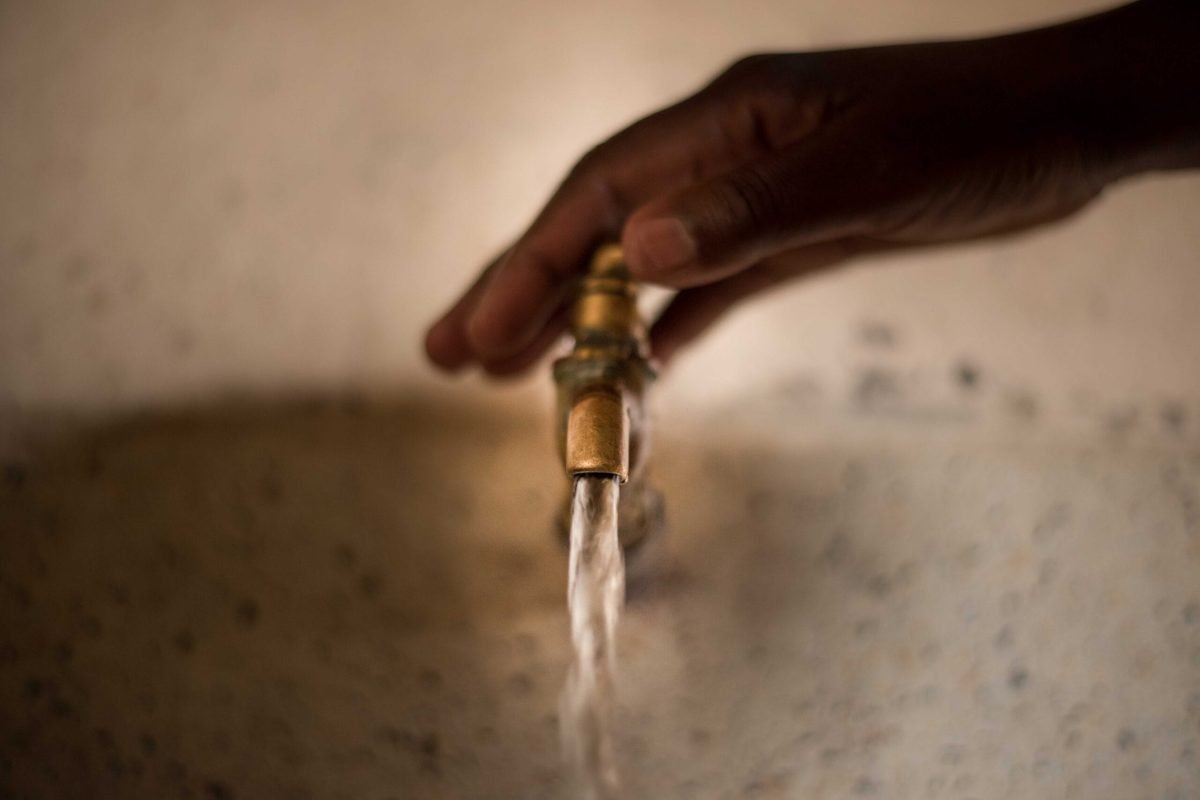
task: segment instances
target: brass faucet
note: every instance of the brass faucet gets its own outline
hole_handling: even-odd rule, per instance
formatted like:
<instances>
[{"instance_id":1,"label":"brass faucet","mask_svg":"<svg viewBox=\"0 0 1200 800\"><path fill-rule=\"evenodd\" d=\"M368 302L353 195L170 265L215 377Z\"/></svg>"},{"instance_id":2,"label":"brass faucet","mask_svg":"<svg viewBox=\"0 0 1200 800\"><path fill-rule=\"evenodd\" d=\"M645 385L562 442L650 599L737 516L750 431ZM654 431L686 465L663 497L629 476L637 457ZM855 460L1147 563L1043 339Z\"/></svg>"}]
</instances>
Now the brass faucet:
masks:
<instances>
[{"instance_id":1,"label":"brass faucet","mask_svg":"<svg viewBox=\"0 0 1200 800\"><path fill-rule=\"evenodd\" d=\"M646 330L637 309L638 286L627 269L620 245L608 244L596 250L575 302L571 326L575 346L571 354L554 362L553 371L558 400L558 446L569 481L582 474L615 475L622 483L619 511L619 537L626 551L640 544L662 520L662 499L646 480L649 445L649 417L645 404L645 391L656 375L649 356ZM569 511L569 498L562 518L565 525Z\"/></svg>"}]
</instances>

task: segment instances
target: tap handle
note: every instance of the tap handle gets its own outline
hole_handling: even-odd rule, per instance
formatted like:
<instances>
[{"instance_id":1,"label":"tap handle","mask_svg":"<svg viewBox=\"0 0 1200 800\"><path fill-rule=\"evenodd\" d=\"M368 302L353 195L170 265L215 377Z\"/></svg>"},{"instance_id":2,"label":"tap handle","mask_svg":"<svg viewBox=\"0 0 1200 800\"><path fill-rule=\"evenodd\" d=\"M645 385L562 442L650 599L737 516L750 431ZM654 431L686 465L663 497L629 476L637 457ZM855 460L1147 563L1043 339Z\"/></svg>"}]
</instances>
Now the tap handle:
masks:
<instances>
[{"instance_id":1,"label":"tap handle","mask_svg":"<svg viewBox=\"0 0 1200 800\"><path fill-rule=\"evenodd\" d=\"M638 284L627 270L621 245L609 244L599 248L594 255L588 273L584 278L575 304L571 327L577 347L604 349L621 358L636 356L644 358L648 351L646 331L637 308Z\"/></svg>"}]
</instances>

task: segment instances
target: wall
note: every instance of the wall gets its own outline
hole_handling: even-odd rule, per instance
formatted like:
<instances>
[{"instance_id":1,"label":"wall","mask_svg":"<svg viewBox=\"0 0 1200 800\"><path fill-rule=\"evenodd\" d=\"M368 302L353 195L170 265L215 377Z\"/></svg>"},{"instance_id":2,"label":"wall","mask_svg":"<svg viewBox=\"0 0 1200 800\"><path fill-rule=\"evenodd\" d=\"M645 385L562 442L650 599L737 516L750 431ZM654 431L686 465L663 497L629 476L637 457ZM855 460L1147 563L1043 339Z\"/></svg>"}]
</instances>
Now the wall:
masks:
<instances>
[{"instance_id":1,"label":"wall","mask_svg":"<svg viewBox=\"0 0 1200 800\"><path fill-rule=\"evenodd\" d=\"M0 408L9 419L53 408L103 413L243 393L430 391L482 395L434 375L418 352L424 325L527 220L580 151L615 129L699 85L736 56L750 51L978 34L1078 15L1101 3L1016 1L662 3L165 3L122 0L103 4L11 3L0 6ZM1193 405L1200 392L1191 343L1200 339L1197 315L1200 179L1176 176L1125 186L1066 226L1013 242L919 255L798 285L737 315L681 362L662 395L678 408L735 402L786 386L812 386L833 405L851 402L867 368L883 366L915 384L923 402L935 403L965 359L1004 406L1034 395L1042 408ZM544 373L484 396L487 402L544 402Z\"/></svg>"}]
</instances>

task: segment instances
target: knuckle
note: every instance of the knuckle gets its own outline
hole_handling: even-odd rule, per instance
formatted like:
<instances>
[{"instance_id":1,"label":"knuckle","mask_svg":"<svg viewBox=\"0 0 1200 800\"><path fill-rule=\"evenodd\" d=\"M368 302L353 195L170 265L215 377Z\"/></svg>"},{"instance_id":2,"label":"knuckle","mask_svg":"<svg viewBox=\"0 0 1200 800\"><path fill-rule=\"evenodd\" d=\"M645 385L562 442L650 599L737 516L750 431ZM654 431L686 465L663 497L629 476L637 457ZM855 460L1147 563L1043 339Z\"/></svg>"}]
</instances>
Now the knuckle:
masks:
<instances>
[{"instance_id":1,"label":"knuckle","mask_svg":"<svg viewBox=\"0 0 1200 800\"><path fill-rule=\"evenodd\" d=\"M620 161L619 156L623 149L624 131L594 145L581 156L570 171L568 178L576 180L591 181L604 176Z\"/></svg>"},{"instance_id":2,"label":"knuckle","mask_svg":"<svg viewBox=\"0 0 1200 800\"><path fill-rule=\"evenodd\" d=\"M721 194L722 212L740 226L753 232L764 233L772 231L777 227L783 203L776 182L762 169L749 165L730 176L725 182Z\"/></svg>"},{"instance_id":3,"label":"knuckle","mask_svg":"<svg viewBox=\"0 0 1200 800\"><path fill-rule=\"evenodd\" d=\"M532 274L538 275L548 283L553 284L559 282L572 273L572 265L564 264L561 258L556 258L537 243L532 241L524 244L519 253L519 257L516 263Z\"/></svg>"},{"instance_id":4,"label":"knuckle","mask_svg":"<svg viewBox=\"0 0 1200 800\"><path fill-rule=\"evenodd\" d=\"M744 56L737 59L723 73L731 78L751 79L769 71L775 57L771 54L757 53Z\"/></svg>"},{"instance_id":5,"label":"knuckle","mask_svg":"<svg viewBox=\"0 0 1200 800\"><path fill-rule=\"evenodd\" d=\"M737 59L717 75L711 82L708 89L715 90L743 88L754 83L770 70L770 63L774 60L774 56L767 54L751 54Z\"/></svg>"},{"instance_id":6,"label":"knuckle","mask_svg":"<svg viewBox=\"0 0 1200 800\"><path fill-rule=\"evenodd\" d=\"M607 149L607 142L594 146L586 152L579 159L569 173L569 177L577 179L593 175L597 173L606 159Z\"/></svg>"}]
</instances>

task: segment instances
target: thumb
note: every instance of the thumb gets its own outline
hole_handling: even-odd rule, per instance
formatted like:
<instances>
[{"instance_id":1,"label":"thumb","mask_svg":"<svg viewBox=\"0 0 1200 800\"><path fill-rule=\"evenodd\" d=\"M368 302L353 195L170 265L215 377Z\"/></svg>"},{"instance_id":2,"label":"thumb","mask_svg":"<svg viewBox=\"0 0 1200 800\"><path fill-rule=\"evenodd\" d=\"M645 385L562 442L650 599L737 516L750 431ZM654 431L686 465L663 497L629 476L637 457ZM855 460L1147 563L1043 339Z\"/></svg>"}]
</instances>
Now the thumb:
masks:
<instances>
[{"instance_id":1,"label":"thumb","mask_svg":"<svg viewBox=\"0 0 1200 800\"><path fill-rule=\"evenodd\" d=\"M741 166L721 176L656 199L637 210L625 224L622 240L631 272L649 282L680 288L706 284L732 275L784 249L869 233L881 197L874 198L859 168L863 162L848 152L845 141L816 147L806 143Z\"/></svg>"}]
</instances>

